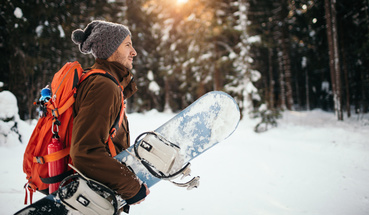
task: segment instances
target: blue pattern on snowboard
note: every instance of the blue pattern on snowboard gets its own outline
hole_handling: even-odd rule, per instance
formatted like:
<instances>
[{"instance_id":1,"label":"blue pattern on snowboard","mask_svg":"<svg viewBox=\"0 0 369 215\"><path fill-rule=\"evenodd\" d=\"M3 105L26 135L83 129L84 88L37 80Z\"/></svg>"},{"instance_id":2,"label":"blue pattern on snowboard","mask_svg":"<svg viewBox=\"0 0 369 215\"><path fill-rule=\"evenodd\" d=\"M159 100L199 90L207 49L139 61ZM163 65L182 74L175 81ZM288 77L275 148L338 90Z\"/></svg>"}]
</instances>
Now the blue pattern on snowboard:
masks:
<instances>
[{"instance_id":1,"label":"blue pattern on snowboard","mask_svg":"<svg viewBox=\"0 0 369 215\"><path fill-rule=\"evenodd\" d=\"M164 137L171 142L181 147L181 153L184 157L184 162L188 162L190 161L229 136L233 133L237 126L240 118L240 115L238 106L234 99L224 92L214 91L206 94L193 103L170 120L154 131ZM131 154L135 154L132 146L127 150L131 153L124 151L115 157L116 159L125 163L126 165L131 167L139 178L150 187L157 183L160 179L156 178L149 173ZM222 128L220 129L214 129L214 126ZM226 122L226 125L218 125L220 124Z\"/></svg>"}]
</instances>

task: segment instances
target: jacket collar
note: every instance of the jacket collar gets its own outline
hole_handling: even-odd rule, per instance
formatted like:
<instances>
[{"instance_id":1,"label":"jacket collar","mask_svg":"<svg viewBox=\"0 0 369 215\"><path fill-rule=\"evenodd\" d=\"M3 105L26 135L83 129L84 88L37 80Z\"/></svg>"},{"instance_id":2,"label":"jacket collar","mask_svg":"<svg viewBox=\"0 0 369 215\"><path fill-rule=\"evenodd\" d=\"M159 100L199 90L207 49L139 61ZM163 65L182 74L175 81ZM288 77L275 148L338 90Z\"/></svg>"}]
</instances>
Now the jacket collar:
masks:
<instances>
[{"instance_id":1,"label":"jacket collar","mask_svg":"<svg viewBox=\"0 0 369 215\"><path fill-rule=\"evenodd\" d=\"M125 67L121 64L117 62L111 62L106 60L100 59L96 59L95 64L90 68L93 69L101 69L108 72L116 78L120 83L123 87L124 89L123 94L124 92L124 98L126 99L132 96L137 90L137 86L134 80L134 78L131 72Z\"/></svg>"}]
</instances>

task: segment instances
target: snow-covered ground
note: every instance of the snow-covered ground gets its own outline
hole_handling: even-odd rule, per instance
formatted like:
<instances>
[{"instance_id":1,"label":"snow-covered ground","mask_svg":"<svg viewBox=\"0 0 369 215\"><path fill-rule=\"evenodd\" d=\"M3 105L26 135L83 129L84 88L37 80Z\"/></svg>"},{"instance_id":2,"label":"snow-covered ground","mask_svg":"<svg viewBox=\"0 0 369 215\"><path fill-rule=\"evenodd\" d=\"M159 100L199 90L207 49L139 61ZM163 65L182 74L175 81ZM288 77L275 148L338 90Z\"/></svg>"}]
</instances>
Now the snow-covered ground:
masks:
<instances>
[{"instance_id":1,"label":"snow-covered ground","mask_svg":"<svg viewBox=\"0 0 369 215\"><path fill-rule=\"evenodd\" d=\"M306 112L285 112L283 118L278 121L278 127L259 134L253 132L253 127L259 121L245 118L241 121L235 133L230 137L192 162L192 174L201 176L201 184L199 188L191 191L176 187L169 183L162 182L151 188L151 193L143 203L137 206L132 206L130 214L136 215L147 214L155 215L190 214L214 214L221 215L225 214L278 215L369 215L369 119L359 119L355 116L342 122L336 121L335 116L331 113L315 110ZM20 144L18 136L8 129L14 125L0 120L0 171L1 175L0 192L0 214L12 214L23 207L25 192L23 188L26 181L22 168L23 153L27 143ZM171 118L174 114L167 114L151 111L145 114L129 114L130 125L133 139L141 132L151 130ZM32 131L32 126L16 118L22 139L27 139ZM6 108L0 97L0 117L13 108ZM36 193L34 198L39 199L43 195Z\"/></svg>"}]
</instances>

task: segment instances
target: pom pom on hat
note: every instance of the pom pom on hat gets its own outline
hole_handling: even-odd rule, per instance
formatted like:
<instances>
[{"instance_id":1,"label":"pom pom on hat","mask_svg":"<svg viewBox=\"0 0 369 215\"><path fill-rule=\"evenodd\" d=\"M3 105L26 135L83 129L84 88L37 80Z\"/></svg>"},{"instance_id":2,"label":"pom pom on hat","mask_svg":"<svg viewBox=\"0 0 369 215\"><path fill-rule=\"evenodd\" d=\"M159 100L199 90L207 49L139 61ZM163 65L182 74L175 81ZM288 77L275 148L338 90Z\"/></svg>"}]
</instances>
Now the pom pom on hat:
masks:
<instances>
[{"instance_id":1,"label":"pom pom on hat","mask_svg":"<svg viewBox=\"0 0 369 215\"><path fill-rule=\"evenodd\" d=\"M86 38L85 37L84 31L80 29L78 29L72 32L72 38L71 38L74 43L78 45L82 43Z\"/></svg>"}]
</instances>

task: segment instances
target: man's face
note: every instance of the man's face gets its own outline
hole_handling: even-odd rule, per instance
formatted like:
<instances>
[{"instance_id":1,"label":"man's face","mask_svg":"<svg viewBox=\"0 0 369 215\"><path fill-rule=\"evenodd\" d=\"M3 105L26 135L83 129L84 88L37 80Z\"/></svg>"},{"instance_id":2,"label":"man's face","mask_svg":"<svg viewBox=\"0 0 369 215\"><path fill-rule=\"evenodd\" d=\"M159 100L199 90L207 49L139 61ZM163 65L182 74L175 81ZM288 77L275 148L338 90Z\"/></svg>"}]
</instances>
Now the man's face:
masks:
<instances>
[{"instance_id":1,"label":"man's face","mask_svg":"<svg viewBox=\"0 0 369 215\"><path fill-rule=\"evenodd\" d=\"M127 36L118 48L107 60L110 61L115 61L120 63L128 69L130 69L130 71L133 67L133 56L134 58L137 54L137 53L133 47L132 41L130 36Z\"/></svg>"}]
</instances>

